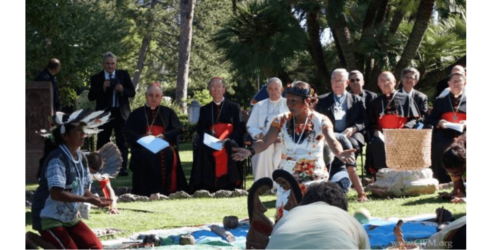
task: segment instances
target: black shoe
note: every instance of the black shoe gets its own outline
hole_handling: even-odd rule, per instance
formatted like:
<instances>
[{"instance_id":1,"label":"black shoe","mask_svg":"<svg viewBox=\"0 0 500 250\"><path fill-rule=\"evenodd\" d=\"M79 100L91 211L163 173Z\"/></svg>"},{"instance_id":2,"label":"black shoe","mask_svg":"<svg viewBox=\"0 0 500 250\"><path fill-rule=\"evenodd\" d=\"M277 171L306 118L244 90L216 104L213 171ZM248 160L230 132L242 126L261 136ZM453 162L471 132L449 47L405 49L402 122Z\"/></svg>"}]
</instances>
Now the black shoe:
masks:
<instances>
[{"instance_id":1,"label":"black shoe","mask_svg":"<svg viewBox=\"0 0 500 250\"><path fill-rule=\"evenodd\" d=\"M128 176L129 175L126 169L125 168L121 168L119 174L117 175L122 176Z\"/></svg>"}]
</instances>

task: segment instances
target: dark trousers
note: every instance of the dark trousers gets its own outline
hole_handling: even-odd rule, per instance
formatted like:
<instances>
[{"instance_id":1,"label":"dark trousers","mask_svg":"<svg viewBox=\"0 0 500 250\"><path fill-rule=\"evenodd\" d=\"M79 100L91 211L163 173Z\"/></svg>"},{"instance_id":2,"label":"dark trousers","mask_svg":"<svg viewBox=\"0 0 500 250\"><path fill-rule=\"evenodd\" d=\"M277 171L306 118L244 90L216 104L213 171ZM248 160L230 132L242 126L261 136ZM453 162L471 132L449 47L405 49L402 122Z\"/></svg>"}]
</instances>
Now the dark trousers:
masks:
<instances>
[{"instance_id":1,"label":"dark trousers","mask_svg":"<svg viewBox=\"0 0 500 250\"><path fill-rule=\"evenodd\" d=\"M356 139L352 137L348 138L343 137L340 133L335 132L335 135L337 140L342 146L343 150L352 149L354 148L357 149L356 153L353 155L355 159L355 162L359 154L360 148L359 143ZM351 167L356 167L356 164L346 164L343 162L337 157L336 156L331 164L330 178L331 180L332 176L342 168Z\"/></svg>"},{"instance_id":2,"label":"dark trousers","mask_svg":"<svg viewBox=\"0 0 500 250\"><path fill-rule=\"evenodd\" d=\"M110 139L113 129L115 133L116 144L119 149L121 153L122 159L123 159L122 168L126 169L128 161L128 149L124 137L122 133L122 128L124 127L125 121L121 116L119 108L111 108L111 120L107 123L99 127L99 128L104 130L99 133L98 132L97 149L101 148L106 143L110 142Z\"/></svg>"}]
</instances>

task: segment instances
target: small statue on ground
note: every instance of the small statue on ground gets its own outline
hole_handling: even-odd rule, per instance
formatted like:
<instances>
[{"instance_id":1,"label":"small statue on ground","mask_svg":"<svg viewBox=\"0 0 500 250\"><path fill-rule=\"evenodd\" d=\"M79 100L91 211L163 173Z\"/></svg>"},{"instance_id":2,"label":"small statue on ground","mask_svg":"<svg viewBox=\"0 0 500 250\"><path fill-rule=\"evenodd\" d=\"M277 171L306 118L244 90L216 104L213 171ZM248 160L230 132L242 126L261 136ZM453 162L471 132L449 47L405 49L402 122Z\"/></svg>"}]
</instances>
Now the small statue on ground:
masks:
<instances>
[{"instance_id":1,"label":"small statue on ground","mask_svg":"<svg viewBox=\"0 0 500 250\"><path fill-rule=\"evenodd\" d=\"M401 220L399 220L394 228L394 234L396 237L399 248L400 249L406 249L406 244L404 240L403 231L402 233L401 226L403 225L403 221Z\"/></svg>"}]
</instances>

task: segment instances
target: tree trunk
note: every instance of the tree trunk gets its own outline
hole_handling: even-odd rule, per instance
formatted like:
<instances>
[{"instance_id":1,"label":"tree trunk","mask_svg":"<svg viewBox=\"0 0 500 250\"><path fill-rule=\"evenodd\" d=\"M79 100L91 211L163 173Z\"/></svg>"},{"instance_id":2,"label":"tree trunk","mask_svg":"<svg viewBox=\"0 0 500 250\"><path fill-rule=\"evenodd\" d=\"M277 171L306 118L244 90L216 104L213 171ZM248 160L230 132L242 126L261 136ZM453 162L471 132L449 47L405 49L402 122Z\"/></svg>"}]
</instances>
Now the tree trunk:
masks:
<instances>
[{"instance_id":1,"label":"tree trunk","mask_svg":"<svg viewBox=\"0 0 500 250\"><path fill-rule=\"evenodd\" d=\"M389 28L389 33L393 35L395 34L399 27L399 26L403 19L405 15L405 12L403 12L400 10L395 10L395 12L391 21Z\"/></svg>"},{"instance_id":2,"label":"tree trunk","mask_svg":"<svg viewBox=\"0 0 500 250\"><path fill-rule=\"evenodd\" d=\"M338 37L335 32L335 30L331 29L329 30L331 30L335 45L336 51L337 49L338 56L341 66L341 67L346 68L346 61L342 51L341 45L340 45Z\"/></svg>"},{"instance_id":3,"label":"tree trunk","mask_svg":"<svg viewBox=\"0 0 500 250\"><path fill-rule=\"evenodd\" d=\"M318 77L321 81L321 87L317 85L317 87L327 91L329 90L330 76L328 70L325 64L324 54L323 51L320 39L320 25L318 21L319 15L319 10L314 10L310 10L307 14L307 32L309 37L310 43L310 53L314 62L316 66Z\"/></svg>"},{"instance_id":4,"label":"tree trunk","mask_svg":"<svg viewBox=\"0 0 500 250\"><path fill-rule=\"evenodd\" d=\"M375 18L374 27L375 27L379 24L383 22L386 11L387 13L388 5L388 0L382 0L379 2L377 14Z\"/></svg>"},{"instance_id":5,"label":"tree trunk","mask_svg":"<svg viewBox=\"0 0 500 250\"><path fill-rule=\"evenodd\" d=\"M333 24L334 26L332 27L335 31L338 37L339 41L341 45L342 51L346 61L346 67L348 71L356 69L356 63L353 46L352 45L349 31L346 25L346 22L343 15L341 15Z\"/></svg>"},{"instance_id":6,"label":"tree trunk","mask_svg":"<svg viewBox=\"0 0 500 250\"><path fill-rule=\"evenodd\" d=\"M352 70L356 68L356 64L353 46L350 40L350 35L349 31L347 27L345 18L343 14L343 10L345 6L346 1L328 0L326 11L326 15L327 21L329 26L339 43L344 57L347 70Z\"/></svg>"},{"instance_id":7,"label":"tree trunk","mask_svg":"<svg viewBox=\"0 0 500 250\"><path fill-rule=\"evenodd\" d=\"M414 58L416 54L422 39L429 24L433 9L434 4L436 0L421 0L419 5L415 22L412 32L405 47L400 59L397 64L394 70L395 75L399 74L402 70L410 64L412 58Z\"/></svg>"},{"instance_id":8,"label":"tree trunk","mask_svg":"<svg viewBox=\"0 0 500 250\"><path fill-rule=\"evenodd\" d=\"M383 20L383 16L387 7L388 0L373 0L368 7L366 13L363 23L363 26L361 38L358 44L363 44L369 40L376 40L375 33L376 35L376 28L381 24ZM371 61L371 58L366 58L364 54L360 53L355 54L357 61L357 69L363 72L365 71L364 67L367 61Z\"/></svg>"},{"instance_id":9,"label":"tree trunk","mask_svg":"<svg viewBox=\"0 0 500 250\"><path fill-rule=\"evenodd\" d=\"M147 50L149 46L151 38L148 34L147 36L143 38L142 44L140 49L139 56L137 64L137 69L134 74L134 76L132 82L134 87L136 91L138 90L140 77L142 73L143 68Z\"/></svg>"},{"instance_id":10,"label":"tree trunk","mask_svg":"<svg viewBox=\"0 0 500 250\"><path fill-rule=\"evenodd\" d=\"M190 55L192 36L192 25L194 13L194 7L196 3L196 0L181 0L180 4L181 12L181 30L179 48L179 58L178 71L176 91L176 103L181 105L181 107L184 113L187 111L187 91L189 75L189 69Z\"/></svg>"},{"instance_id":11,"label":"tree trunk","mask_svg":"<svg viewBox=\"0 0 500 250\"><path fill-rule=\"evenodd\" d=\"M146 57L147 51L149 47L151 39L151 34L147 34L143 39L141 47L139 52L139 56L137 64L137 69L134 74L134 76L132 82L134 87L136 91L138 90L140 77L144 66L144 62ZM151 9L153 9L156 4L157 0L152 0L151 3ZM155 20L151 20L152 23Z\"/></svg>"}]
</instances>

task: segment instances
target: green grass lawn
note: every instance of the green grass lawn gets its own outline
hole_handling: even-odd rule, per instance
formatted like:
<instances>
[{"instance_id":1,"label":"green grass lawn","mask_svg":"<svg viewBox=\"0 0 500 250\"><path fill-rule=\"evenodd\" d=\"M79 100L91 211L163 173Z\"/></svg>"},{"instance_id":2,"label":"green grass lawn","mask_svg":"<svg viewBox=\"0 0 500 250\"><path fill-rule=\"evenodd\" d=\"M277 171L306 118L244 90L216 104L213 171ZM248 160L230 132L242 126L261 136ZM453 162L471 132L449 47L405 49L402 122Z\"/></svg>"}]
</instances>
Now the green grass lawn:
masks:
<instances>
[{"instance_id":1,"label":"green grass lawn","mask_svg":"<svg viewBox=\"0 0 500 250\"><path fill-rule=\"evenodd\" d=\"M166 229L187 226L191 226L215 222L222 223L223 216L234 215L243 218L247 218L247 198L243 197L215 199L211 198L176 200L123 203L117 203L121 214L115 215L108 215L106 209L91 209L90 219L84 222L91 228L115 228L127 231L110 237L129 237L132 233L156 229ZM416 197L390 198L373 198L368 191L370 201L363 203L356 202L357 195L354 190L350 190L347 195L349 206L349 213L352 214L361 208L365 208L369 210L372 216L381 218L394 217L402 218L427 213L434 213L435 209L442 206L451 211L457 218L466 214L466 205L449 203L437 198L437 194L423 195ZM184 143L179 147L183 168L188 182L192 164L191 143ZM266 216L273 218L275 211L275 204L276 196L268 195L260 198L268 209ZM131 174L127 177L118 177L111 180L113 187L131 186ZM32 231L31 224L31 210L26 208L26 231ZM249 189L253 183L253 175L247 175L245 188ZM26 185L27 190L35 190L38 185ZM358 156L358 167L361 162ZM358 172L361 176L361 167ZM445 191L451 192L451 188ZM105 240L110 238L101 238Z\"/></svg>"}]
</instances>

